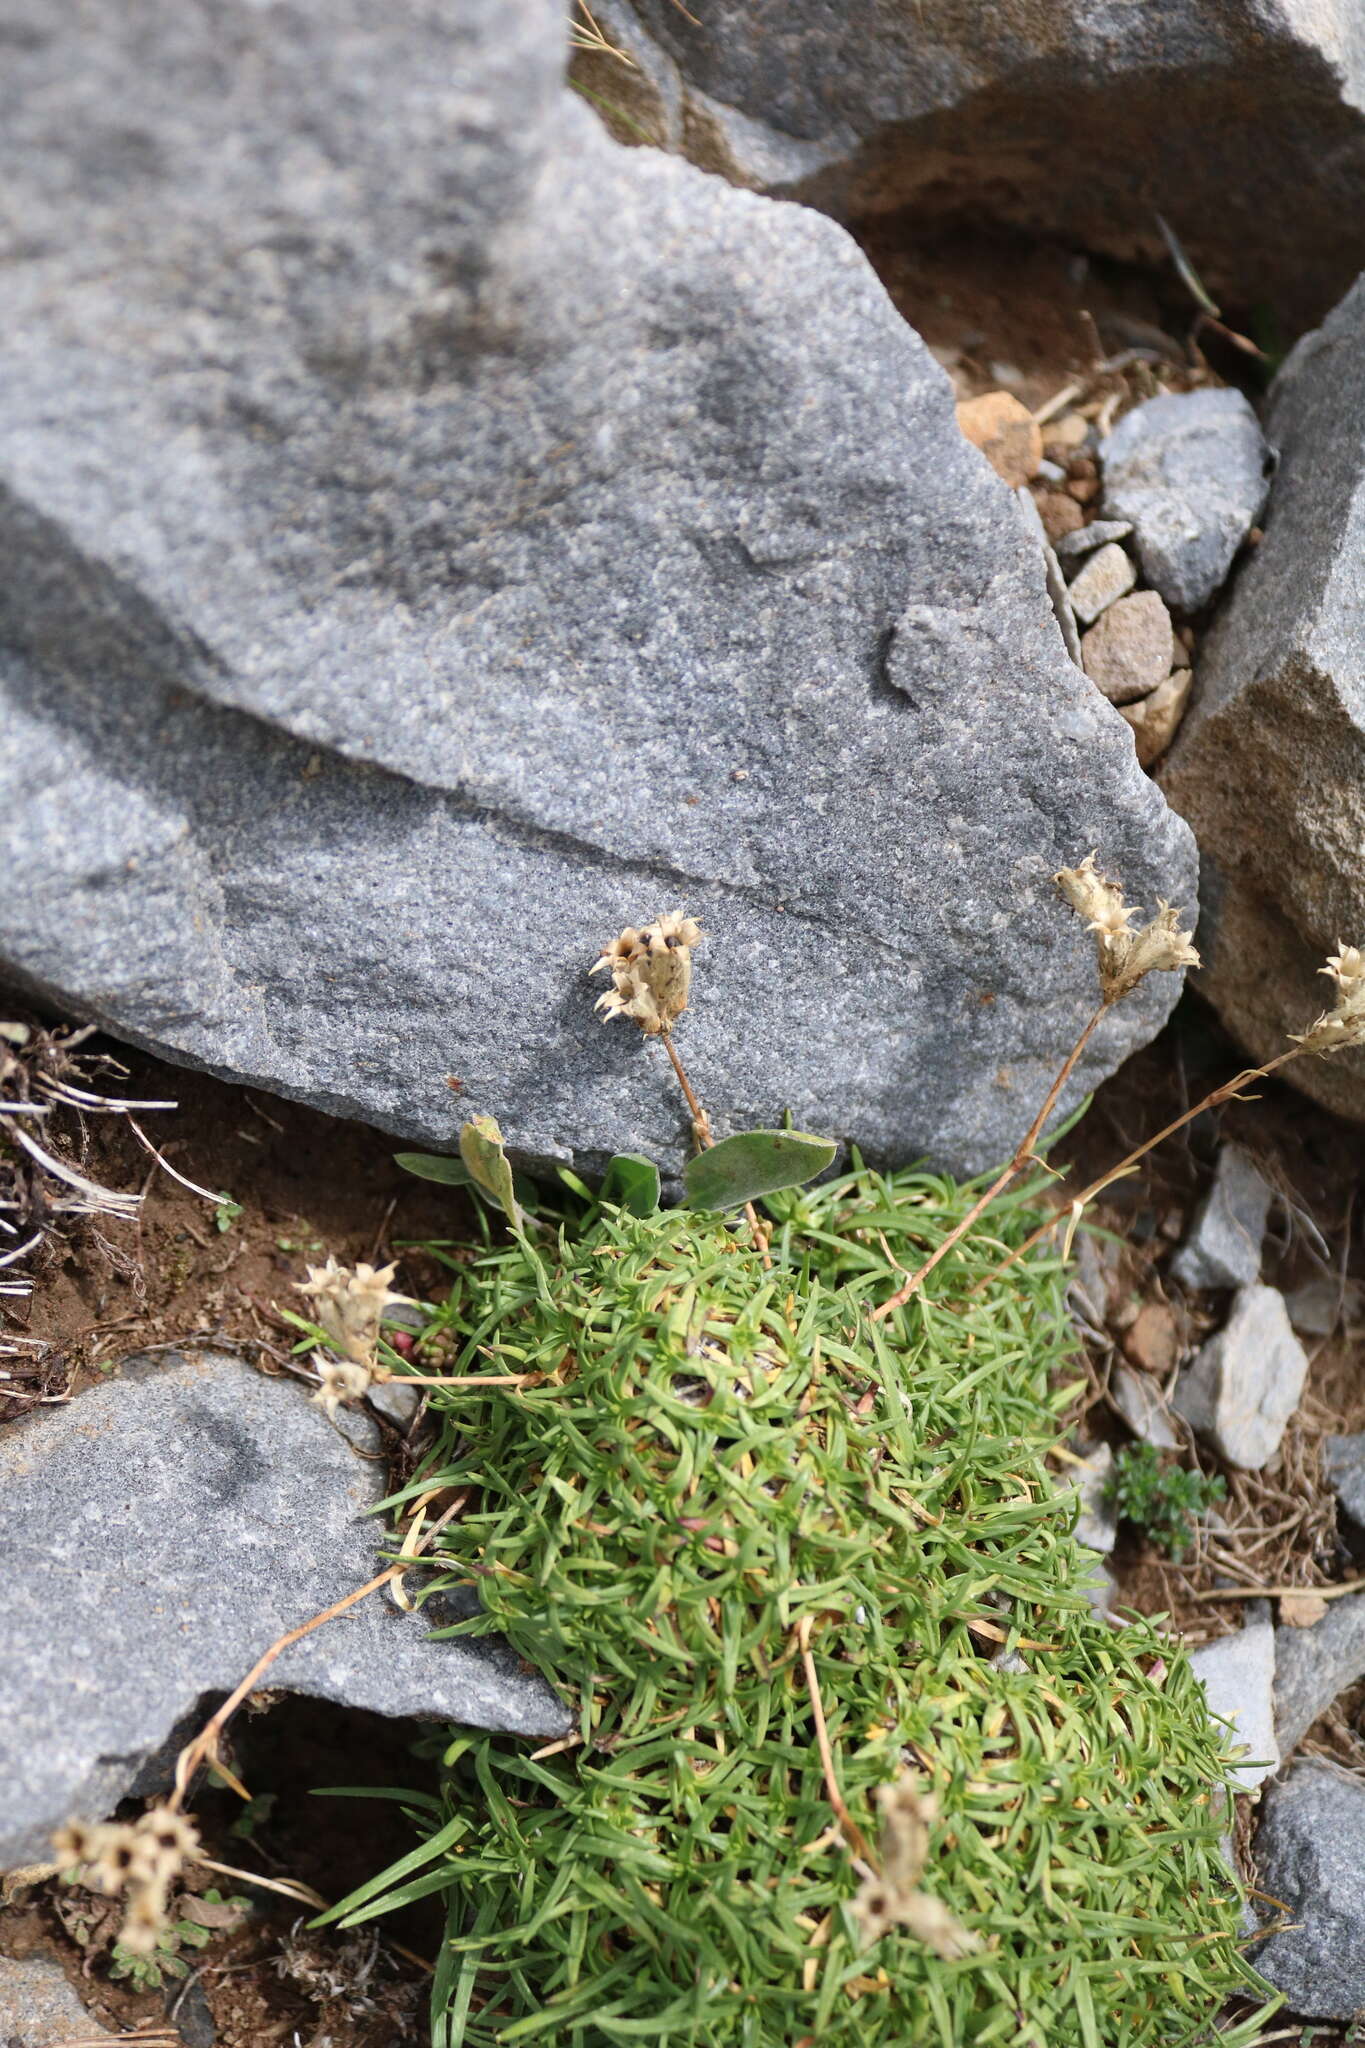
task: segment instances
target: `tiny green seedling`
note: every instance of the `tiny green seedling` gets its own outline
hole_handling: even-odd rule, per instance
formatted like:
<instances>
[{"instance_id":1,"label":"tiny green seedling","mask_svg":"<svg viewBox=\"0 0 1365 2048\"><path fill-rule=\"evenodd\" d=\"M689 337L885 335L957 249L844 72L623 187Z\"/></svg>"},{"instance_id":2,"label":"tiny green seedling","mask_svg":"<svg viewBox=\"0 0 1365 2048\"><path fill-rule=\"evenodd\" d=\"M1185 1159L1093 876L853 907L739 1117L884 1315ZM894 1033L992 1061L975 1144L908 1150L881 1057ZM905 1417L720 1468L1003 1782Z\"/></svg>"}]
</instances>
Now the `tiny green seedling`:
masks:
<instances>
[{"instance_id":1,"label":"tiny green seedling","mask_svg":"<svg viewBox=\"0 0 1365 2048\"><path fill-rule=\"evenodd\" d=\"M1120 1516L1144 1531L1152 1544L1178 1563L1187 1555L1194 1539L1193 1522L1227 1493L1222 1476L1211 1476L1173 1464L1164 1464L1158 1450L1146 1442L1127 1446L1117 1454L1105 1495Z\"/></svg>"}]
</instances>

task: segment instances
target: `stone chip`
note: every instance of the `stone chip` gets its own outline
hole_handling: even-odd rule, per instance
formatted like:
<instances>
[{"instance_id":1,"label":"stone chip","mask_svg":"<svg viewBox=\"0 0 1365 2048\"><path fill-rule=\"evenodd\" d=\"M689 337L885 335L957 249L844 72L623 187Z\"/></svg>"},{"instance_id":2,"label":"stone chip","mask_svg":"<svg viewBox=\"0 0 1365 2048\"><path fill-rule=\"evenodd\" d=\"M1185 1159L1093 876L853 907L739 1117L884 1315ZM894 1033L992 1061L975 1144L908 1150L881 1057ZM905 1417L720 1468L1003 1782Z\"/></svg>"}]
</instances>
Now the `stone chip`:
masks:
<instances>
[{"instance_id":1,"label":"stone chip","mask_svg":"<svg viewBox=\"0 0 1365 2048\"><path fill-rule=\"evenodd\" d=\"M1286 1426L1297 1408L1307 1371L1308 1359L1290 1324L1282 1296L1274 1288L1253 1283L1235 1294L1225 1327L1207 1342L1178 1379L1172 1403L1177 1412L1230 1463L1248 1470L1261 1470L1277 1454Z\"/></svg>"},{"instance_id":2,"label":"stone chip","mask_svg":"<svg viewBox=\"0 0 1365 2048\"><path fill-rule=\"evenodd\" d=\"M1175 646L1170 617L1163 600L1153 591L1142 591L1118 598L1081 639L1082 662L1086 672L1111 702L1121 706L1155 691L1169 674ZM1073 605L1080 578L1071 587ZM1092 559L1092 565L1102 560L1108 549Z\"/></svg>"}]
</instances>

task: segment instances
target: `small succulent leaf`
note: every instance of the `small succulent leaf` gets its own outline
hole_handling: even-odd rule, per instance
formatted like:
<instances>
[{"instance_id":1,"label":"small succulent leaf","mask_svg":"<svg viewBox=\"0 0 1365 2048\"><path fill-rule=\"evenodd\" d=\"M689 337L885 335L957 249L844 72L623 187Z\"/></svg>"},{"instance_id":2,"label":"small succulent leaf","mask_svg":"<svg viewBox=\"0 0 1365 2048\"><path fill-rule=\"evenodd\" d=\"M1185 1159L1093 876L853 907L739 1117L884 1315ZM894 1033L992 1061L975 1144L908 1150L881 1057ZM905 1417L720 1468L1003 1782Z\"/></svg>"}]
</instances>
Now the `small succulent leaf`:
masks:
<instances>
[{"instance_id":1,"label":"small succulent leaf","mask_svg":"<svg viewBox=\"0 0 1365 2048\"><path fill-rule=\"evenodd\" d=\"M735 1208L764 1195L808 1182L831 1164L837 1148L835 1142L801 1132L760 1130L736 1134L694 1157L683 1170L689 1207L720 1211Z\"/></svg>"},{"instance_id":2,"label":"small succulent leaf","mask_svg":"<svg viewBox=\"0 0 1365 2048\"><path fill-rule=\"evenodd\" d=\"M446 1155L431 1155L415 1152L401 1152L392 1156L400 1168L421 1179L454 1186L469 1186L475 1178L463 1160Z\"/></svg>"},{"instance_id":3,"label":"small succulent leaf","mask_svg":"<svg viewBox=\"0 0 1365 2048\"><path fill-rule=\"evenodd\" d=\"M522 1228L522 1214L515 1193L512 1170L506 1157L501 1131L495 1119L485 1116L476 1116L469 1119L462 1128L459 1141L461 1156L477 1189L506 1213L514 1228Z\"/></svg>"},{"instance_id":4,"label":"small succulent leaf","mask_svg":"<svg viewBox=\"0 0 1365 2048\"><path fill-rule=\"evenodd\" d=\"M618 1154L610 1160L602 1184L599 1197L602 1202L616 1205L636 1217L648 1217L658 1210L660 1202L660 1174L654 1162L640 1155Z\"/></svg>"}]
</instances>

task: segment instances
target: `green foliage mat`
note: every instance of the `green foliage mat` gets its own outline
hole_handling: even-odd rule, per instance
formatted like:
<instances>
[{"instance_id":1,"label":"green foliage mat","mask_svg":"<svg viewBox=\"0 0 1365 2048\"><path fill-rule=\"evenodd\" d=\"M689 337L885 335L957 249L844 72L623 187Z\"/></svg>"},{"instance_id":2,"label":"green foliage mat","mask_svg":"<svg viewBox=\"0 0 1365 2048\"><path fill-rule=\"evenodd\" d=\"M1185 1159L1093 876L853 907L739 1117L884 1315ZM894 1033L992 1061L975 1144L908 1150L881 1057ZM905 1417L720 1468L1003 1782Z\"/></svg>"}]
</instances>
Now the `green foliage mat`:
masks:
<instances>
[{"instance_id":1,"label":"green foliage mat","mask_svg":"<svg viewBox=\"0 0 1365 2048\"><path fill-rule=\"evenodd\" d=\"M1073 1541L1074 1500L1048 1474L1069 1344L1058 1263L1031 1260L974 1296L968 1290L1035 1221L1021 1203L998 1205L894 1321L875 1326L867 1311L889 1292L888 1257L911 1266L964 1214L974 1191L938 1179L863 1171L778 1199L769 1268L740 1229L695 1212L589 1211L579 1233L518 1239L462 1268L436 1328L459 1342L449 1370L543 1374L522 1388L444 1393L440 1441L402 1500L436 1484L472 1490L430 1590L477 1582L482 1610L451 1633L501 1632L561 1687L582 1742L536 1760L528 1743L462 1730L448 1745L442 1798L407 1802L426 1842L334 1911L348 1926L433 1890L447 1893L450 1915L433 1998L436 2048L527 2042L569 2048L657 2042L683 2048L882 2048L997 2043L1006 2048L1124 2048L1198 2040L1228 1996L1264 1993L1237 1950L1238 1899L1218 1854L1227 1762L1189 1667L1145 1622L1120 1630L1093 1616L1081 1587L1093 1565ZM865 1948L849 1908L860 1879L830 1807L798 1641L805 1623L842 1795L867 1839L876 1841L875 1791L911 1764L939 1807L923 1884L980 1942L978 1951L947 1961L899 1928Z\"/></svg>"}]
</instances>

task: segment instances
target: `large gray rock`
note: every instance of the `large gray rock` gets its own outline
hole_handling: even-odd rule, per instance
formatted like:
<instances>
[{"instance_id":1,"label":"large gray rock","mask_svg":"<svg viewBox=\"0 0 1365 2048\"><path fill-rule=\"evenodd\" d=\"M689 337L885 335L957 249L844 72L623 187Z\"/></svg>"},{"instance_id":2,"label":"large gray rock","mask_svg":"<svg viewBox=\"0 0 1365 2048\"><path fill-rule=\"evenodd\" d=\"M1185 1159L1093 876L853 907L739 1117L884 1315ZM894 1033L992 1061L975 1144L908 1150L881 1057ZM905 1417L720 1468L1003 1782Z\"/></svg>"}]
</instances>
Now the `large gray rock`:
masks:
<instances>
[{"instance_id":1,"label":"large gray rock","mask_svg":"<svg viewBox=\"0 0 1365 2048\"><path fill-rule=\"evenodd\" d=\"M0 1869L43 1857L52 1828L69 1816L102 1817L126 1794L172 1735L188 1740L204 1697L231 1691L272 1641L372 1577L381 1525L367 1514L383 1494L383 1466L358 1457L294 1381L262 1377L234 1357L207 1355L131 1363L118 1378L0 1433L0 1554L7 1562L5 1654L0 1663ZM381 1592L293 1646L270 1667L268 1685L396 1716L432 1717L539 1736L563 1733L566 1713L549 1686L497 1641L428 1640L430 1621L386 1605Z\"/></svg>"},{"instance_id":2,"label":"large gray rock","mask_svg":"<svg viewBox=\"0 0 1365 2048\"><path fill-rule=\"evenodd\" d=\"M1196 694L1162 779L1170 798L1195 827L1205 865L1199 987L1257 1060L1273 1058L1332 1001L1332 986L1318 972L1340 943L1365 939L1365 702L1360 684L1365 657L1365 287L1362 283L1291 353L1272 390L1265 428L1281 455L1259 546L1245 565L1200 655ZM1365 1118L1365 1054L1296 1058L1283 1077L1337 1111Z\"/></svg>"},{"instance_id":3,"label":"large gray rock","mask_svg":"<svg viewBox=\"0 0 1365 2048\"><path fill-rule=\"evenodd\" d=\"M1276 1632L1276 1671L1275 1698L1276 1732L1281 1754L1288 1756L1311 1726L1343 1692L1365 1674L1365 1596L1354 1595L1333 1602L1323 1618L1308 1628L1281 1626Z\"/></svg>"},{"instance_id":4,"label":"large gray rock","mask_svg":"<svg viewBox=\"0 0 1365 2048\"><path fill-rule=\"evenodd\" d=\"M849 217L910 209L918 223L986 214L1122 256L1167 260L1154 215L1164 213L1215 290L1232 289L1241 304L1266 295L1321 311L1359 268L1363 244L1355 226L1365 194L1365 27L1356 0L1015 0L1009 7L954 0L712 0L683 8L674 0L594 0L594 13L637 61L638 73L605 59L583 81L655 139L756 188L807 199Z\"/></svg>"},{"instance_id":5,"label":"large gray rock","mask_svg":"<svg viewBox=\"0 0 1365 2048\"><path fill-rule=\"evenodd\" d=\"M1326 1763L1305 1760L1268 1793L1255 1845L1260 1890L1286 1907L1291 1925L1257 1944L1252 1953L1256 1968L1283 1994L1290 2009L1305 2018L1351 2020L1365 2005L1365 1784Z\"/></svg>"},{"instance_id":6,"label":"large gray rock","mask_svg":"<svg viewBox=\"0 0 1365 2048\"><path fill-rule=\"evenodd\" d=\"M683 1037L693 1077L721 1128L776 1119L856 1138L875 1154L984 1167L1016 1142L1095 994L1092 942L1056 901L1048 876L1094 847L1140 902L1194 903L1193 844L1136 767L1128 731L1064 657L1038 557L1001 483L956 431L950 386L840 228L610 140L559 82L564 25L554 0L214 5L135 0L115 8L33 9L0 69L0 188L12 221L0 353L0 959L49 1000L158 1050L439 1146L468 1111L493 1112L521 1156L598 1160L619 1147L679 1160L688 1120L659 1049L595 1020L586 968L617 929L682 904L710 928ZM1107 1020L1072 1085L1074 1099L1156 1029L1179 989L1160 975Z\"/></svg>"},{"instance_id":7,"label":"large gray rock","mask_svg":"<svg viewBox=\"0 0 1365 2048\"><path fill-rule=\"evenodd\" d=\"M1145 579L1177 612L1202 610L1222 585L1236 553L1265 505L1273 459L1251 406L1241 392L1231 389L1204 389L1152 398L1129 411L1101 446L1106 517L1131 521Z\"/></svg>"}]
</instances>

